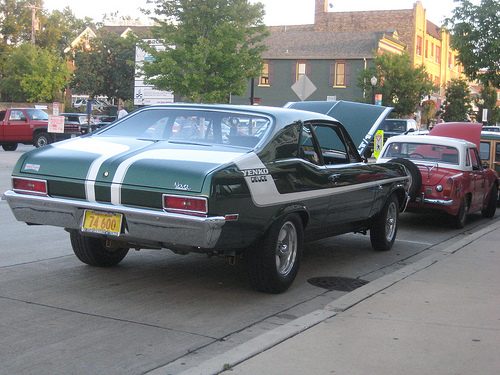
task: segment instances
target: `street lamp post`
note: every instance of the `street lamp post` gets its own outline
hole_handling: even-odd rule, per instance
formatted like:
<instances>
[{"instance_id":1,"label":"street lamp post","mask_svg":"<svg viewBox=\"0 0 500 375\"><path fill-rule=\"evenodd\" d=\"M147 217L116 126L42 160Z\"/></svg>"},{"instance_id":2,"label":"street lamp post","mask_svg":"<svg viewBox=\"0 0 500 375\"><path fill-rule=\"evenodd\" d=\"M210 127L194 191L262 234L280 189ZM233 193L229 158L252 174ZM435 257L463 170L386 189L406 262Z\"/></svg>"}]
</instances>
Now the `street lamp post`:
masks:
<instances>
[{"instance_id":1,"label":"street lamp post","mask_svg":"<svg viewBox=\"0 0 500 375\"><path fill-rule=\"evenodd\" d=\"M372 103L375 104L375 88L377 84L377 79L374 75L371 79L372 91Z\"/></svg>"}]
</instances>

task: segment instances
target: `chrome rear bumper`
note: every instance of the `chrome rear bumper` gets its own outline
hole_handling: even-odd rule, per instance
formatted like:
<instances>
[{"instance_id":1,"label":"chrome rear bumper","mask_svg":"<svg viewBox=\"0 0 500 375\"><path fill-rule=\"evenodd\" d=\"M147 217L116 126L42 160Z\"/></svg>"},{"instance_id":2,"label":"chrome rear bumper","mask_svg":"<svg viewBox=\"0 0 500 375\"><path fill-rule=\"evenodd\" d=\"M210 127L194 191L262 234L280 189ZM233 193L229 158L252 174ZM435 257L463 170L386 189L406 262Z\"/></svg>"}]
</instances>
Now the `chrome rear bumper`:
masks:
<instances>
[{"instance_id":1,"label":"chrome rear bumper","mask_svg":"<svg viewBox=\"0 0 500 375\"><path fill-rule=\"evenodd\" d=\"M48 225L78 230L82 227L84 212L88 209L97 211L119 213L123 214L124 224L121 235L112 239L146 246L171 247L191 247L205 249L213 248L217 243L226 220L223 216L211 217L201 217L170 213L159 211L92 202L78 200L19 194L9 189L4 195L13 213L17 220L31 224Z\"/></svg>"}]
</instances>

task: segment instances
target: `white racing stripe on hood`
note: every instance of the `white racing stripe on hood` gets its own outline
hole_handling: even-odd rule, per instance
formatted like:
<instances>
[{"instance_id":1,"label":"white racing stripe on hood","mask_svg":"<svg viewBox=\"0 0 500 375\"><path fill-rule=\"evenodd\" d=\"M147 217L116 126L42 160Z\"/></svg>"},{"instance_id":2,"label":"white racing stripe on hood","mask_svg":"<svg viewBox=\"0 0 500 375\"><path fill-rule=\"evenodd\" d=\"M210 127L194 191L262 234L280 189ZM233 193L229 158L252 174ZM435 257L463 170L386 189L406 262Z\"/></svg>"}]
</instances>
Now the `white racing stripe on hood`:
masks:
<instances>
[{"instance_id":1,"label":"white racing stripe on hood","mask_svg":"<svg viewBox=\"0 0 500 375\"><path fill-rule=\"evenodd\" d=\"M219 164L224 164L244 154L240 152L221 152L210 150L189 150L167 149L159 149L157 150L147 150L131 157L122 162L118 167L114 176L111 187L111 203L115 205L121 205L121 186L131 165L140 160L148 159L157 160L161 160L178 161L179 163L190 162L199 162Z\"/></svg>"},{"instance_id":2,"label":"white racing stripe on hood","mask_svg":"<svg viewBox=\"0 0 500 375\"><path fill-rule=\"evenodd\" d=\"M131 148L126 145L93 139L80 138L70 142L58 144L54 144L53 147L71 150L75 151L91 153L100 155L92 163L87 173L85 184L85 189L86 199L91 202L96 202L95 193L95 182L99 169L105 161L111 157L127 151Z\"/></svg>"}]
</instances>

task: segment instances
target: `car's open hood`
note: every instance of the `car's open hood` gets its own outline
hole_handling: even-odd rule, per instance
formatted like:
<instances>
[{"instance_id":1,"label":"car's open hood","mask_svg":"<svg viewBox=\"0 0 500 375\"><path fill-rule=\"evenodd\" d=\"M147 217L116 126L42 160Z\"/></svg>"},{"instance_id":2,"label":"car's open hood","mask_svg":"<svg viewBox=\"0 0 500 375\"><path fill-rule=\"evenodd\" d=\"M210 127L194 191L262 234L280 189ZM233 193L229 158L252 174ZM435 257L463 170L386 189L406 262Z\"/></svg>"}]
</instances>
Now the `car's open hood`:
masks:
<instances>
[{"instance_id":1,"label":"car's open hood","mask_svg":"<svg viewBox=\"0 0 500 375\"><path fill-rule=\"evenodd\" d=\"M438 136L442 136L454 138L461 139L471 142L477 145L478 149L480 149L480 142L481 136L482 124L478 123L462 122L451 122L447 123L441 123L436 125L429 133L429 135Z\"/></svg>"},{"instance_id":2,"label":"car's open hood","mask_svg":"<svg viewBox=\"0 0 500 375\"><path fill-rule=\"evenodd\" d=\"M325 114L334 118L344 125L357 148L360 155L363 155L364 151L371 141L383 120L389 115L393 108L356 102L342 101L305 101L301 102L288 102L285 107Z\"/></svg>"}]
</instances>

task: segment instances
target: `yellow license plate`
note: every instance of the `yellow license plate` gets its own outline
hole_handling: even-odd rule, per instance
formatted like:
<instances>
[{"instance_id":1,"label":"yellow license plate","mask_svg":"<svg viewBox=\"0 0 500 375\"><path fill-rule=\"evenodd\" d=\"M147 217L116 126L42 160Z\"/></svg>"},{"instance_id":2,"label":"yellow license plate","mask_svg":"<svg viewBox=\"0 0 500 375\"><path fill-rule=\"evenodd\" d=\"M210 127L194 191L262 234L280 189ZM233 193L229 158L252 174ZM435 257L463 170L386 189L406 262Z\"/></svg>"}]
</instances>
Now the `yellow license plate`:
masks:
<instances>
[{"instance_id":1,"label":"yellow license plate","mask_svg":"<svg viewBox=\"0 0 500 375\"><path fill-rule=\"evenodd\" d=\"M121 231L122 221L122 214L109 213L105 212L97 212L89 210L85 210L82 231L100 234L119 236Z\"/></svg>"}]
</instances>

